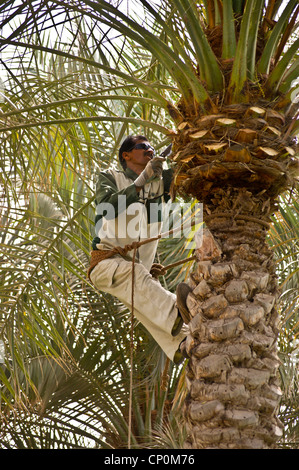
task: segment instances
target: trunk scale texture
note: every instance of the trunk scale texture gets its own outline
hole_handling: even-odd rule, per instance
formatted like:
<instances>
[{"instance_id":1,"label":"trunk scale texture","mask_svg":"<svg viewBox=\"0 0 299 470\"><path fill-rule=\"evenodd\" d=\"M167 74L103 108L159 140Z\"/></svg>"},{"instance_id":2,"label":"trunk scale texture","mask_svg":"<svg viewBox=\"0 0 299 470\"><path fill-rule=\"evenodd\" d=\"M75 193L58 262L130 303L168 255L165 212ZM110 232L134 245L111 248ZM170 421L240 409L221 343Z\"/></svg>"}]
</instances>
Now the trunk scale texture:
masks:
<instances>
[{"instance_id":1,"label":"trunk scale texture","mask_svg":"<svg viewBox=\"0 0 299 470\"><path fill-rule=\"evenodd\" d=\"M188 306L193 318L190 324L190 334L187 340L187 350L191 356L186 371L188 394L185 404L185 414L188 435L185 448L233 448L262 449L274 447L277 439L282 433L280 424L275 414L281 394L277 377L279 361L277 355L278 315L275 305L278 294L272 254L265 241L268 225L266 216L273 208L267 207L262 197L254 198L246 189L230 190L230 196L224 190L222 201L227 207L219 211L220 199L217 212L206 211L204 219L207 227L202 248L197 250L198 262L190 280L193 291L188 295Z\"/></svg>"}]
</instances>

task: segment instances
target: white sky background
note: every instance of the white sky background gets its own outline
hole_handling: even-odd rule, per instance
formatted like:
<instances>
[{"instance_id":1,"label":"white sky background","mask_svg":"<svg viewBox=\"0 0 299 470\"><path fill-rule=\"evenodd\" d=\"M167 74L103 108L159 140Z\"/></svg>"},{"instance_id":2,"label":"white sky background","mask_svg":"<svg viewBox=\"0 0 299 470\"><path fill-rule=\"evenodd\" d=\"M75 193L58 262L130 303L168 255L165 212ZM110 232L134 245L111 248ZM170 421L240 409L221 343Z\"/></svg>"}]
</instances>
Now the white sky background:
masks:
<instances>
[{"instance_id":1,"label":"white sky background","mask_svg":"<svg viewBox=\"0 0 299 470\"><path fill-rule=\"evenodd\" d=\"M143 8L137 0L122 0L120 5L119 9L128 15L130 13L135 15L135 19L141 23L144 19ZM65 43L72 43L72 34L62 25L58 24L57 29L53 27L53 22L49 19L49 26L48 33L52 27L53 34L49 36L50 42L49 47L54 47L55 42L60 36ZM5 25L5 26L0 32L0 37L4 39L9 37L14 30L26 19L25 15L19 15L10 23ZM16 50L14 46L11 47L7 46L2 49L0 47L0 59L9 61L12 57L16 55ZM4 83L8 76L4 66L0 64L0 102L4 91ZM22 4L21 0L14 3L14 10L18 5ZM109 29L109 27L103 24L102 27L104 31ZM159 4L160 2L151 1L151 4ZM116 4L120 3L118 0L114 2L110 2ZM63 14L61 14L61 24L63 21ZM59 17L56 17L57 23L59 23ZM20 57L22 57L22 49L20 52Z\"/></svg>"}]
</instances>

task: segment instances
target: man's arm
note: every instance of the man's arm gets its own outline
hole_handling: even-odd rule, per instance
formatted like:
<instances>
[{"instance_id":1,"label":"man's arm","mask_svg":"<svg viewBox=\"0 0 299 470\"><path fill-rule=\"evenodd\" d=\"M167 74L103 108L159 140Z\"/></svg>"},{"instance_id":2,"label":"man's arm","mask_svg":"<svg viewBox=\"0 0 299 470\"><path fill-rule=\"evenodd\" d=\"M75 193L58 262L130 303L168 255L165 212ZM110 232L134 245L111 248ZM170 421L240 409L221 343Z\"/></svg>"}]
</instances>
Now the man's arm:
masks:
<instances>
[{"instance_id":1,"label":"man's arm","mask_svg":"<svg viewBox=\"0 0 299 470\"><path fill-rule=\"evenodd\" d=\"M122 190L118 190L114 177L110 173L100 172L96 185L96 194L95 201L96 207L95 226L99 223L103 216L103 206L101 209L100 205L109 203L113 206L114 210L110 212L111 216L113 213L113 218L116 218L120 212L124 211L132 202L137 202L139 198L138 193L136 190L136 186L132 183ZM92 242L93 251L97 249L97 246L101 241L97 235ZM119 204L118 196L125 196L122 200L122 204ZM109 213L107 213L105 217L109 218Z\"/></svg>"},{"instance_id":2,"label":"man's arm","mask_svg":"<svg viewBox=\"0 0 299 470\"><path fill-rule=\"evenodd\" d=\"M163 175L164 189L164 198L165 202L168 202L171 197L170 194L170 189L173 177L174 172L172 168L168 168L170 169L163 170L162 175Z\"/></svg>"},{"instance_id":3,"label":"man's arm","mask_svg":"<svg viewBox=\"0 0 299 470\"><path fill-rule=\"evenodd\" d=\"M121 190L118 190L114 177L108 173L100 172L98 180L96 186L96 196L95 200L96 206L102 203L110 203L114 207L115 213L115 217L119 216L118 215L118 196L126 196L126 202L125 206L120 209L124 210L131 204L139 200L138 192L137 192L135 184L133 183L129 185L125 188Z\"/></svg>"}]
</instances>

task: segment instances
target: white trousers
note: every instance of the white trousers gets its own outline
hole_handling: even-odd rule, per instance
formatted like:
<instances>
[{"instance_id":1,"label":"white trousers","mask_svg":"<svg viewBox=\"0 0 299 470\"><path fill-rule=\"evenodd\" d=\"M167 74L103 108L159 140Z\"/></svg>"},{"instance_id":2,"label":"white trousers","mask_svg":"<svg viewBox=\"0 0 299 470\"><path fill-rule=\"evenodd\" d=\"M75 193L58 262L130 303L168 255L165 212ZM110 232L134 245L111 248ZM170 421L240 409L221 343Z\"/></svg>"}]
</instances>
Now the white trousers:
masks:
<instances>
[{"instance_id":1,"label":"white trousers","mask_svg":"<svg viewBox=\"0 0 299 470\"><path fill-rule=\"evenodd\" d=\"M172 336L171 332L178 315L178 310L176 306L176 295L164 289L158 281L154 279L146 268L140 263L135 263L134 276L134 315L144 326L168 356L172 361L181 341L186 337L187 331L185 324L177 336ZM132 288L132 262L125 260L120 256L117 256L104 260L98 263L91 273L90 278L94 286L99 290L110 294L116 297L126 306L131 310Z\"/></svg>"}]
</instances>

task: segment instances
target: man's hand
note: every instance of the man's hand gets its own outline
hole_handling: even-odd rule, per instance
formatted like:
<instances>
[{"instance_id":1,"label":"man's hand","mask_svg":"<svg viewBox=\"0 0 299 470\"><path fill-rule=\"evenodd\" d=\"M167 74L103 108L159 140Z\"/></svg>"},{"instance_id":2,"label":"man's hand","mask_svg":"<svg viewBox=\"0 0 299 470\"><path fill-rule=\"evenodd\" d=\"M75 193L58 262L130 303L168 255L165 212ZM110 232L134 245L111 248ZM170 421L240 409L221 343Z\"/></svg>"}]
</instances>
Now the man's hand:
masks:
<instances>
[{"instance_id":1,"label":"man's hand","mask_svg":"<svg viewBox=\"0 0 299 470\"><path fill-rule=\"evenodd\" d=\"M142 187L147 183L154 177L160 177L162 173L162 167L164 159L165 158L159 157L154 157L153 159L148 162L145 168L137 178L134 182L136 187Z\"/></svg>"},{"instance_id":2,"label":"man's hand","mask_svg":"<svg viewBox=\"0 0 299 470\"><path fill-rule=\"evenodd\" d=\"M164 266L158 263L154 263L151 268L150 270L150 274L155 278L158 279L159 276L165 275L167 271Z\"/></svg>"}]
</instances>

